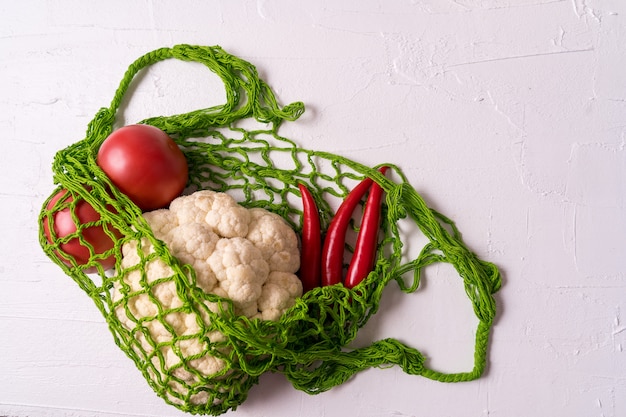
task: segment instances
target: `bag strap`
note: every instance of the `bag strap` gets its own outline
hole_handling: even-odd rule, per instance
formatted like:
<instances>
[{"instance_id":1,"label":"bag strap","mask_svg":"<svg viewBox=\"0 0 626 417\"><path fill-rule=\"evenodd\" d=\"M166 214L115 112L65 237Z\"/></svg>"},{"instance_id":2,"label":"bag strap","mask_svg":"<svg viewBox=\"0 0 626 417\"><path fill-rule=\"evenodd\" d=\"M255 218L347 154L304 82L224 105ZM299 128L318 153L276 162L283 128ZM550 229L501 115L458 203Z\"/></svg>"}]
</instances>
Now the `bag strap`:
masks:
<instances>
[{"instance_id":1,"label":"bag strap","mask_svg":"<svg viewBox=\"0 0 626 417\"><path fill-rule=\"evenodd\" d=\"M393 202L388 208L388 222L393 225L400 219L407 217L416 224L429 240L416 259L403 264L400 257L402 251L398 248L378 260L384 264L379 275L372 275L376 282L366 279L365 283L372 298L373 305L377 305L382 289L390 280L395 280L403 292L412 293L419 287L421 271L424 267L436 263L450 263L459 274L478 321L475 331L473 362L472 368L462 372L444 372L431 368L422 353L397 339L389 338L373 342L368 346L352 350L331 348L318 350L313 347L294 360L285 364L284 372L294 387L312 394L323 392L344 382L358 372L373 367L386 367L397 365L407 374L416 375L442 382L456 382L476 380L486 369L490 333L496 312L496 305L493 294L499 290L502 284L500 272L494 264L482 260L469 250L463 241L460 233L452 221L436 211L429 208L419 194L406 182L394 185L388 179L382 182L388 193L388 200ZM413 272L413 282L406 283L404 278Z\"/></svg>"},{"instance_id":2,"label":"bag strap","mask_svg":"<svg viewBox=\"0 0 626 417\"><path fill-rule=\"evenodd\" d=\"M251 117L262 123L271 123L275 130L282 121L295 121L304 111L304 103L297 102L281 107L267 83L260 78L255 66L244 60L225 52L220 46L199 46L182 44L169 48L160 48L141 56L130 65L123 77L108 108L104 108L99 111L89 125L87 136L92 148L98 148L111 131L116 114L135 76L143 69L164 60L171 59L201 63L221 78L226 92L226 103L177 115L152 117L140 122L155 126L169 133L184 137L198 135L211 128L227 126L238 120Z\"/></svg>"}]
</instances>

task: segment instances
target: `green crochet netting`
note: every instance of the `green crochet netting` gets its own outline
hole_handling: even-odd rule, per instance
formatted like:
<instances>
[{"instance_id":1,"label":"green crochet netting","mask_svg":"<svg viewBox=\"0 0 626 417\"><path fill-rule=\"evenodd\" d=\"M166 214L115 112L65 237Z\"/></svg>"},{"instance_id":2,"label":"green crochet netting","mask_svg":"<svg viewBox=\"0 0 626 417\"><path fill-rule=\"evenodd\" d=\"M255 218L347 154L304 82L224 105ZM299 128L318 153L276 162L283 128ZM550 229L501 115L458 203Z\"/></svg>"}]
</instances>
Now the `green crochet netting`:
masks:
<instances>
[{"instance_id":1,"label":"green crochet netting","mask_svg":"<svg viewBox=\"0 0 626 417\"><path fill-rule=\"evenodd\" d=\"M45 252L86 292L103 314L118 346L132 359L156 393L169 403L189 413L218 415L241 404L262 373L282 372L297 389L313 394L327 391L362 370L372 367L398 365L407 373L445 382L469 381L478 378L485 370L490 330L497 309L493 296L502 283L497 266L479 259L466 246L452 221L428 206L395 165L391 165L395 181L379 174L375 167L367 167L340 155L305 149L277 133L282 121L295 121L305 110L300 102L281 107L267 84L260 79L253 65L217 47L180 45L153 51L137 59L126 72L110 106L99 111L89 125L84 139L58 152L53 162L54 182L94 206L101 215L101 220L82 227L111 224L123 233L110 253L92 254L88 265L66 266L59 257L60 245L73 237L80 238L82 229L65 240L57 239L50 245L40 229L40 242ZM246 207L264 207L286 218L297 231L301 226L301 208L297 183L304 180L313 193L319 206L323 227L327 226L338 203L361 178L372 177L386 190L381 238L374 271L352 291L340 285L310 290L275 323L236 316L230 303L195 286L195 273L190 266L179 263L153 235L137 207L112 185L94 161L98 148L114 127L116 113L134 77L145 67L170 58L203 63L223 80L226 90L226 104L172 116L150 118L141 122L156 126L169 133L183 150L191 167L188 191L207 188L233 193ZM393 280L407 293L417 291L423 267L440 261L455 266L478 320L473 370L448 374L428 368L423 354L395 339L379 340L364 348L348 348L359 330L377 310L383 289ZM150 241L156 252L142 257L141 266L158 258L172 268L173 275L150 283L143 272L140 291L131 291L122 278L131 271L121 267L121 246L132 241L140 246ZM413 222L429 240L415 259L407 259L400 223ZM200 330L192 334L177 334L166 318L172 312L194 317ZM183 306L168 309L154 295L157 284L173 283ZM137 316L129 306L139 297L150 297L158 312L150 317ZM209 355L223 361L224 369L215 374L205 375L193 365ZM73 211L75 202L63 199L49 211L44 203L39 222L49 222L53 211L68 207ZM96 260L115 254L116 269L104 272ZM170 331L170 338L156 340L149 329L157 323ZM203 350L186 358L181 348L182 344L200 342ZM166 354L178 355L177 365L168 364ZM223 340L207 336L217 331L228 337ZM242 121L253 121L259 128L244 128ZM119 320L119 314L126 314L125 323ZM89 268L96 269L96 273L86 273Z\"/></svg>"}]
</instances>

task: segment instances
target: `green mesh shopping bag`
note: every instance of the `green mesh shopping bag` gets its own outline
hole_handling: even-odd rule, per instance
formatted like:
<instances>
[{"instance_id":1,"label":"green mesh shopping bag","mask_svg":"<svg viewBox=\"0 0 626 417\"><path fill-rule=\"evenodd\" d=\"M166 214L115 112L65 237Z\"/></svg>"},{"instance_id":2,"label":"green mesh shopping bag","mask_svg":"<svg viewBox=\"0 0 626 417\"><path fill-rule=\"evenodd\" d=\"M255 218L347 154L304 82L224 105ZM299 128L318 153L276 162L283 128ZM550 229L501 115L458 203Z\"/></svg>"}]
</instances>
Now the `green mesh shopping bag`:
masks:
<instances>
[{"instance_id":1,"label":"green mesh shopping bag","mask_svg":"<svg viewBox=\"0 0 626 417\"><path fill-rule=\"evenodd\" d=\"M391 175L384 176L374 167L368 167L339 155L306 149L278 133L282 121L294 121L305 111L302 102L281 107L267 84L259 78L255 66L216 47L182 45L159 49L142 56L128 68L109 108L102 108L90 122L84 139L58 152L53 163L54 182L69 193L53 205L46 201L40 215L40 224L50 224L53 211L65 208L76 210L77 200L87 201L101 215L99 219L80 227L101 227L115 242L114 248L102 254L82 240L89 253L85 264L70 263L62 251L67 239L47 239L42 227L39 238L44 251L86 292L104 316L118 346L134 362L154 391L167 402L189 413L218 415L239 406L264 372L282 372L296 388L311 394L325 392L366 368L397 365L407 373L445 382L467 381L480 377L486 365L488 338L497 308L493 296L502 283L496 266L479 259L466 246L452 221L427 206L396 165L388 164ZM334 216L333 210L357 182L369 176L385 190L386 197L374 270L352 290L340 284L318 288L304 294L277 322L237 316L230 301L199 289L194 269L174 258L164 243L155 237L139 209L111 183L95 162L98 148L112 131L116 113L135 75L154 63L171 58L202 63L221 78L226 88L226 104L171 116L150 118L141 122L165 130L183 150L191 169L186 193L206 189L230 193L245 207L262 207L283 217L298 232L302 226L302 211L297 184L304 183L310 189L318 205L323 230ZM421 352L395 339L378 340L363 348L349 348L358 331L378 309L382 292L390 281L395 281L405 293L417 291L422 269L434 263L449 263L456 268L478 321L473 368L468 372L444 373L429 369ZM414 223L429 241L414 260L407 256L406 243L412 238L402 234L402 222ZM122 262L122 248L131 245L137 248L137 263L129 267ZM180 332L170 323L172 317L193 322L192 331ZM139 299L149 302L154 311L142 315L133 310ZM144 270L157 267L166 271L160 279L150 282ZM169 291L180 301L173 305L166 303L158 292ZM100 262L109 257L116 265L106 272ZM130 273L137 277L132 285L127 284ZM80 229L69 238L82 236Z\"/></svg>"}]
</instances>

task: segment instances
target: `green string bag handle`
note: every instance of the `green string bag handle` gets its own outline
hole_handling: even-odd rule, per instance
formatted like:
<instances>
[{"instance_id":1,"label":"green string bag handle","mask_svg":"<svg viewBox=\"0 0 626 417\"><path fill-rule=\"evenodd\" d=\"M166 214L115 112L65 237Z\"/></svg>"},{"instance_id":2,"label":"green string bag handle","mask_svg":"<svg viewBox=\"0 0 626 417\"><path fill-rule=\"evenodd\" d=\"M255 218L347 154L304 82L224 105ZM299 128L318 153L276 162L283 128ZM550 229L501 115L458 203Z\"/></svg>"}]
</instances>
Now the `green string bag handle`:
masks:
<instances>
[{"instance_id":1,"label":"green string bag handle","mask_svg":"<svg viewBox=\"0 0 626 417\"><path fill-rule=\"evenodd\" d=\"M86 265L67 265L58 257L62 242L49 243L40 229L41 247L90 297L103 314L118 346L132 359L156 393L168 403L190 413L217 415L236 408L246 399L249 390L264 372L283 372L295 388L311 394L323 393L367 368L398 365L407 373L445 382L469 381L478 378L486 368L490 330L497 310L493 295L501 287L501 277L496 265L479 259L464 243L459 231L450 219L428 207L397 166L387 163L394 175L384 176L374 167L368 167L340 155L303 148L278 133L282 121L294 121L304 112L304 104L297 102L281 107L267 84L259 78L255 66L216 47L179 45L149 52L129 66L109 107L101 109L89 124L86 138L58 152L53 163L54 181L71 194L87 201L102 215L97 225L112 225L122 233L113 250L101 255L93 254ZM113 129L115 116L132 81L141 70L162 60L173 59L202 63L223 80L227 103L178 115L154 117L141 121L167 131L182 149L190 165L189 192L206 188L235 194L245 207L263 207L280 215L299 231L303 224L298 183L305 182L317 202L324 229L333 217L333 209L359 180L369 176L386 191L380 240L374 270L352 290L339 285L317 288L305 294L276 322L236 316L229 301L204 292L195 285L195 271L188 265L181 264L153 234L137 207L113 186L94 161L98 148ZM406 294L418 290L423 267L441 262L455 266L478 320L473 368L467 372L445 373L430 368L421 352L391 337L362 348L349 348L359 329L377 312L382 293L389 281L395 281ZM152 294L154 285L142 280L142 289L131 293L118 290L126 274L134 272L121 267L121 247L128 242L152 246L155 252L145 256L136 272L158 260L173 272L157 283L173 285L183 306L167 309ZM402 222L414 223L429 240L414 260L407 256L404 242L412 238L403 234ZM200 330L193 334L177 334L167 321L167 314L184 314L195 318ZM137 297L148 297L160 312L150 319L133 317L128 306ZM225 365L216 373L199 372L193 362L211 357ZM152 324L171 330L171 338L158 341L147 328ZM111 255L116 257L115 272L106 272L99 266L98 259ZM182 353L181 345L194 342L205 347L188 358ZM54 208L48 208L45 202L39 222L49 222ZM258 129L243 128L239 121L256 120ZM120 320L121 314L134 318L135 326L131 328ZM181 359L176 365L168 364L165 352ZM226 336L217 340L208 336L217 333ZM73 210L75 202L62 202ZM86 273L91 267L96 273Z\"/></svg>"}]
</instances>

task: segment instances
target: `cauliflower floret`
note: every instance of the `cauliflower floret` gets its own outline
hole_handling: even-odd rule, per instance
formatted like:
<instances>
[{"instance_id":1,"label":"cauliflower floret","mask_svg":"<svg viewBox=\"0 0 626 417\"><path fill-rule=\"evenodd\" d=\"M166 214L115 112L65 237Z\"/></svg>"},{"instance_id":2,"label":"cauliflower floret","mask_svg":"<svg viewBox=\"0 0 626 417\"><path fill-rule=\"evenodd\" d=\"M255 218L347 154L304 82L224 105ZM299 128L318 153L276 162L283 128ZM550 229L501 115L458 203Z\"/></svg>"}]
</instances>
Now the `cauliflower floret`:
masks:
<instances>
[{"instance_id":1,"label":"cauliflower floret","mask_svg":"<svg viewBox=\"0 0 626 417\"><path fill-rule=\"evenodd\" d=\"M174 212L167 209L159 209L151 212L147 212L143 214L145 220L151 227L153 233L157 239L164 240L173 228L178 227L178 219Z\"/></svg>"},{"instance_id":2,"label":"cauliflower floret","mask_svg":"<svg viewBox=\"0 0 626 417\"><path fill-rule=\"evenodd\" d=\"M288 272L275 271L270 273L258 301L258 307L259 313L254 316L266 320L277 321L286 309L293 305L293 300L302 294L302 283L296 275Z\"/></svg>"},{"instance_id":3,"label":"cauliflower floret","mask_svg":"<svg viewBox=\"0 0 626 417\"><path fill-rule=\"evenodd\" d=\"M207 213L211 210L214 200L215 193L207 190L205 191L199 191L193 194L193 199L186 196L179 197L170 202L169 211L177 217L179 225L180 224L203 223ZM148 213L144 213L145 218Z\"/></svg>"},{"instance_id":4,"label":"cauliflower floret","mask_svg":"<svg viewBox=\"0 0 626 417\"><path fill-rule=\"evenodd\" d=\"M141 259L154 253L154 246L144 237L140 242L132 241L124 245L122 249L123 257L121 264L122 270L128 271L124 276L122 281L115 282L112 297L112 302L117 302L123 299L126 294L138 294L128 297L125 304L120 305L116 310L117 317L123 322L131 320L127 315L126 307L135 320L155 317L159 313L157 302L164 308L177 308L183 304L176 293L175 284L171 281L166 281L151 286L155 280L174 276L174 270L160 259L155 257L145 262L143 269L144 274L138 267L141 263ZM148 285L152 287L150 292L145 291L143 280Z\"/></svg>"},{"instance_id":5,"label":"cauliflower floret","mask_svg":"<svg viewBox=\"0 0 626 417\"><path fill-rule=\"evenodd\" d=\"M216 279L215 275L211 269L206 267L207 260L212 254L220 237L212 231L208 226L202 223L190 223L188 224L183 224L171 230L166 240L168 247L173 255L182 262L190 265L194 268L197 279L197 285L201 287L205 292L210 292L216 284Z\"/></svg>"},{"instance_id":6,"label":"cauliflower floret","mask_svg":"<svg viewBox=\"0 0 626 417\"><path fill-rule=\"evenodd\" d=\"M213 204L212 209L207 212L205 219L206 223L210 226L220 235L224 237L245 237L248 232L248 226L250 219L249 211L245 208L237 204L235 200L230 195L222 193L216 193Z\"/></svg>"},{"instance_id":7,"label":"cauliflower floret","mask_svg":"<svg viewBox=\"0 0 626 417\"><path fill-rule=\"evenodd\" d=\"M183 304L178 295L176 291L176 285L174 281L164 281L152 287L152 293L156 299L160 302L161 306L165 309L175 309L181 307Z\"/></svg>"},{"instance_id":8,"label":"cauliflower floret","mask_svg":"<svg viewBox=\"0 0 626 417\"><path fill-rule=\"evenodd\" d=\"M300 268L300 257L297 237L285 220L276 214L260 208L250 209L251 221L248 230L247 239L253 242L261 251L265 260L267 261L272 271L279 271L295 273Z\"/></svg>"},{"instance_id":9,"label":"cauliflower floret","mask_svg":"<svg viewBox=\"0 0 626 417\"><path fill-rule=\"evenodd\" d=\"M263 258L260 250L250 241L239 237L225 238L219 240L212 255L208 258L208 264L215 274L220 286L226 293L228 298L232 300L236 307L248 306L259 298L262 291L262 287L266 280L270 271L269 266Z\"/></svg>"},{"instance_id":10,"label":"cauliflower floret","mask_svg":"<svg viewBox=\"0 0 626 417\"><path fill-rule=\"evenodd\" d=\"M200 191L175 199L169 207L144 214L144 218L151 227L155 236L167 246L171 254L182 263L190 265L195 273L197 289L231 300L236 314L264 320L278 320L302 293L302 284L294 273L298 270L300 258L297 235L280 216L259 208L248 209L239 205L227 194L210 191ZM132 346L136 353L154 364L149 373L155 381L163 379L156 372L168 372L187 384L176 383L171 387L184 395L189 387L198 381L197 372L209 376L223 371L228 363L213 355L211 344L225 342L226 336L211 326L211 315L202 308L197 313L182 308L188 300L180 295L174 270L155 254L155 248L147 238L126 242L122 248L122 260L119 280L114 283L112 300L115 304L115 314L123 326L132 333L139 343ZM221 314L220 303L205 300L204 305L214 314ZM192 399L200 401L207 395L195 395Z\"/></svg>"},{"instance_id":11,"label":"cauliflower floret","mask_svg":"<svg viewBox=\"0 0 626 417\"><path fill-rule=\"evenodd\" d=\"M247 234L250 215L247 209L239 205L230 195L223 193L218 193L207 190L203 190L195 193L190 196L184 196L176 198L170 205L169 210L176 214L179 224L201 223L206 224L219 235L223 237L243 237Z\"/></svg>"}]
</instances>

